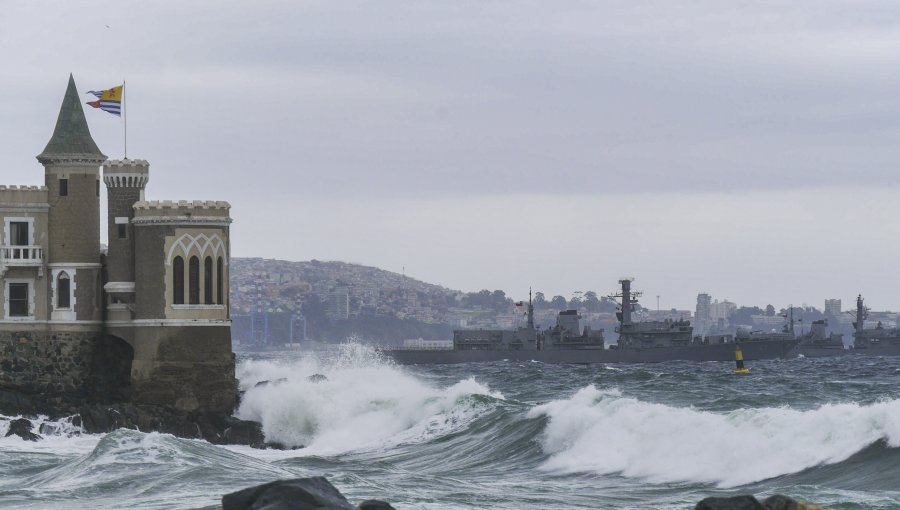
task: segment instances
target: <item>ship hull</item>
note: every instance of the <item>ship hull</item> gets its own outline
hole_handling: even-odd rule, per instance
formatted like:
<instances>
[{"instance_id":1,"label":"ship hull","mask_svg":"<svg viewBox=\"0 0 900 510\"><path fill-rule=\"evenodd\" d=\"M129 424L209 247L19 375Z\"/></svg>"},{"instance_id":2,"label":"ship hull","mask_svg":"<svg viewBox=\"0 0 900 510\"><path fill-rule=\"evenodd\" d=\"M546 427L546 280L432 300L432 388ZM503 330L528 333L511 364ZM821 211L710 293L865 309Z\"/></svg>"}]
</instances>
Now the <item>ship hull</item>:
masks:
<instances>
[{"instance_id":1,"label":"ship hull","mask_svg":"<svg viewBox=\"0 0 900 510\"><path fill-rule=\"evenodd\" d=\"M419 364L452 364L478 362L517 361L523 362L532 361L561 364L624 363L655 363L678 360L687 361L735 361L735 346L740 344L745 360L752 360L786 358L791 356L797 344L795 341L754 341L735 344L698 345L641 349L587 349L533 350L386 350L381 352L398 363L406 365Z\"/></svg>"},{"instance_id":2,"label":"ship hull","mask_svg":"<svg viewBox=\"0 0 900 510\"><path fill-rule=\"evenodd\" d=\"M861 349L845 349L830 347L822 347L799 345L794 354L808 358L830 357L837 356L900 356L900 346L883 346Z\"/></svg>"}]
</instances>

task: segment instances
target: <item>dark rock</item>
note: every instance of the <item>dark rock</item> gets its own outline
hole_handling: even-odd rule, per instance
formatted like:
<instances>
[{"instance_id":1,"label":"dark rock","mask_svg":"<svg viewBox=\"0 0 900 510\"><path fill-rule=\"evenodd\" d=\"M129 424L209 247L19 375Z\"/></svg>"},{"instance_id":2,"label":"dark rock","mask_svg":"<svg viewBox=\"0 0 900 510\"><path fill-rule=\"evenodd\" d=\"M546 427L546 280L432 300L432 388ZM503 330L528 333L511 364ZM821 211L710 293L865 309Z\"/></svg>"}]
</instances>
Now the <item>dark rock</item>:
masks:
<instances>
[{"instance_id":1,"label":"dark rock","mask_svg":"<svg viewBox=\"0 0 900 510\"><path fill-rule=\"evenodd\" d=\"M255 387L262 387L270 385L276 385L287 381L289 379L285 378L279 378L278 380L272 381L266 380L260 381L253 386Z\"/></svg>"},{"instance_id":2,"label":"dark rock","mask_svg":"<svg viewBox=\"0 0 900 510\"><path fill-rule=\"evenodd\" d=\"M28 396L22 392L10 389L0 389L0 413L7 415L32 415L36 413L36 408Z\"/></svg>"},{"instance_id":3,"label":"dark rock","mask_svg":"<svg viewBox=\"0 0 900 510\"><path fill-rule=\"evenodd\" d=\"M695 506L695 510L822 510L822 507L814 504L801 502L789 497L781 495L773 495L766 499L761 503L754 497L750 495L743 495L727 498L717 498L713 497L707 498L701 501Z\"/></svg>"},{"instance_id":4,"label":"dark rock","mask_svg":"<svg viewBox=\"0 0 900 510\"><path fill-rule=\"evenodd\" d=\"M750 495L741 495L739 496L724 498L712 497L706 498L701 501L695 506L695 510L765 510L765 507L754 497Z\"/></svg>"},{"instance_id":5,"label":"dark rock","mask_svg":"<svg viewBox=\"0 0 900 510\"><path fill-rule=\"evenodd\" d=\"M308 377L307 378L308 381L316 383L321 382L328 381L328 379L325 375L316 373Z\"/></svg>"},{"instance_id":6,"label":"dark rock","mask_svg":"<svg viewBox=\"0 0 900 510\"><path fill-rule=\"evenodd\" d=\"M356 510L334 486L323 477L312 477L277 481L228 494L222 497L222 504L223 510Z\"/></svg>"},{"instance_id":7,"label":"dark rock","mask_svg":"<svg viewBox=\"0 0 900 510\"><path fill-rule=\"evenodd\" d=\"M109 405L94 404L79 407L73 419L73 423L79 423L87 433L106 433L121 428L135 429L145 432L152 431L171 434L179 437L203 439L214 444L241 444L263 449L265 441L260 424L235 418L224 413L204 412L184 413L169 408L154 406L141 406L129 404L117 404Z\"/></svg>"},{"instance_id":8,"label":"dark rock","mask_svg":"<svg viewBox=\"0 0 900 510\"><path fill-rule=\"evenodd\" d=\"M789 497L782 495L774 495L765 499L763 502L764 507L768 510L821 510L820 506L813 504L801 502Z\"/></svg>"},{"instance_id":9,"label":"dark rock","mask_svg":"<svg viewBox=\"0 0 900 510\"><path fill-rule=\"evenodd\" d=\"M358 510L396 510L393 506L386 502L379 500L365 500L358 505Z\"/></svg>"},{"instance_id":10,"label":"dark rock","mask_svg":"<svg viewBox=\"0 0 900 510\"><path fill-rule=\"evenodd\" d=\"M37 441L43 438L40 436L31 432L33 428L33 425L30 420L23 418L11 420L8 432L6 433L6 437L13 435L15 435L27 441Z\"/></svg>"}]
</instances>

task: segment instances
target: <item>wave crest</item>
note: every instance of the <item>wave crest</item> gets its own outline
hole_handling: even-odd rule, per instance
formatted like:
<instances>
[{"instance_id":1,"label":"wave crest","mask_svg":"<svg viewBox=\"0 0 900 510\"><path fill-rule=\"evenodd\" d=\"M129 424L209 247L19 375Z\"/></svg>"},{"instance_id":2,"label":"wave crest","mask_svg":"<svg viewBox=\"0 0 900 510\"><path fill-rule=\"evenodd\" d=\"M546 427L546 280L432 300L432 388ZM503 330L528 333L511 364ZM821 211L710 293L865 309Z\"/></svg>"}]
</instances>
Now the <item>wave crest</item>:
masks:
<instances>
[{"instance_id":1,"label":"wave crest","mask_svg":"<svg viewBox=\"0 0 900 510\"><path fill-rule=\"evenodd\" d=\"M542 448L551 456L541 467L546 470L560 473L591 472L641 478L654 483L687 482L713 483L723 487L732 487L800 471L815 466L840 462L879 440L885 440L890 447L900 447L900 399L863 406L856 404L828 404L812 410L795 410L787 407L748 409L717 413L644 402L624 397L614 391L600 391L592 385L579 390L569 399L554 401L534 408L528 413L531 418L546 417L548 422L542 437Z\"/></svg>"},{"instance_id":2,"label":"wave crest","mask_svg":"<svg viewBox=\"0 0 900 510\"><path fill-rule=\"evenodd\" d=\"M437 389L395 366L370 355L370 350L348 344L334 359L322 360L310 357L295 363L263 362L247 362L240 369L242 386L247 389L238 412L239 417L260 422L267 440L293 447L305 446L307 454L328 455L404 442L417 442L448 433L461 427L492 407L491 403L472 396L481 395L500 400L504 397L470 378L443 389ZM307 379L314 374L324 374L327 379L318 383ZM277 381L266 385L254 386L260 380Z\"/></svg>"}]
</instances>

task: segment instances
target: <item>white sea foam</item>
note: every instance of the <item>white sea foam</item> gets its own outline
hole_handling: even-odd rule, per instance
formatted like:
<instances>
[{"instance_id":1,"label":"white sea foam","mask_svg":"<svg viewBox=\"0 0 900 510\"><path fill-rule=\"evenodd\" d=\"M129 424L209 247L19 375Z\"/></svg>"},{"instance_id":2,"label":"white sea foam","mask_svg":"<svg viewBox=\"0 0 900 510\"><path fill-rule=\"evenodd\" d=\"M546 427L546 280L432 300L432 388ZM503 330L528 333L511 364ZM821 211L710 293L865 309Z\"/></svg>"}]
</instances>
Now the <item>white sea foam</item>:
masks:
<instances>
[{"instance_id":1,"label":"white sea foam","mask_svg":"<svg viewBox=\"0 0 900 510\"><path fill-rule=\"evenodd\" d=\"M900 447L900 400L891 400L863 406L856 404L831 404L804 411L787 407L738 410L726 413L717 413L644 402L623 396L616 391L601 391L591 385L580 390L568 399L555 401L533 408L528 417L546 416L549 420L542 438L543 449L551 456L541 468L557 473L592 472L639 478L655 483L684 482L712 483L724 487L732 487L800 471L810 467L842 461L876 441L884 439L890 447Z\"/></svg>"},{"instance_id":2,"label":"white sea foam","mask_svg":"<svg viewBox=\"0 0 900 510\"><path fill-rule=\"evenodd\" d=\"M267 440L278 442L291 447L305 446L303 454L330 455L406 442L419 442L456 430L492 407L471 396L484 395L499 399L504 397L472 379L462 380L446 388L436 388L396 366L377 359L371 350L356 344L344 346L342 356L324 362L311 357L294 363L260 362L245 362L238 368L242 387L247 388L238 412L238 417L261 422ZM317 383L307 379L314 374L324 374L328 379ZM255 386L261 380L271 381L267 385Z\"/></svg>"}]
</instances>

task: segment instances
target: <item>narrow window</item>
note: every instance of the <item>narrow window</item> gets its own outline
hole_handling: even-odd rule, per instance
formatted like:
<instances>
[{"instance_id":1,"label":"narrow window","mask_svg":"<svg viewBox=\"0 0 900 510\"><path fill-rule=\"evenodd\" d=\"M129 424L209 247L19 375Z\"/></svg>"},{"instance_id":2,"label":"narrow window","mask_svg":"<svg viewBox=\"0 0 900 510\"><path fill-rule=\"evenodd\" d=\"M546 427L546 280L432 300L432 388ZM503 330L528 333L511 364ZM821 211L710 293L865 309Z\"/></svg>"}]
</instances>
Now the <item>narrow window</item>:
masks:
<instances>
[{"instance_id":1,"label":"narrow window","mask_svg":"<svg viewBox=\"0 0 900 510\"><path fill-rule=\"evenodd\" d=\"M189 304L200 304L200 284L199 257L194 256L189 259Z\"/></svg>"},{"instance_id":2,"label":"narrow window","mask_svg":"<svg viewBox=\"0 0 900 510\"><path fill-rule=\"evenodd\" d=\"M204 261L204 304L213 304L213 261L211 257L207 256Z\"/></svg>"},{"instance_id":3,"label":"narrow window","mask_svg":"<svg viewBox=\"0 0 900 510\"><path fill-rule=\"evenodd\" d=\"M217 274L216 278L217 286L217 304L224 305L223 294L223 290L225 287L223 261L223 257L218 257L217 262Z\"/></svg>"},{"instance_id":4,"label":"narrow window","mask_svg":"<svg viewBox=\"0 0 900 510\"><path fill-rule=\"evenodd\" d=\"M56 286L57 302L57 308L62 309L67 309L71 307L71 301L70 294L71 292L70 279L66 272L61 272L58 277Z\"/></svg>"},{"instance_id":5,"label":"narrow window","mask_svg":"<svg viewBox=\"0 0 900 510\"><path fill-rule=\"evenodd\" d=\"M95 181L96 185L96 196L100 197L100 183L99 179Z\"/></svg>"},{"instance_id":6,"label":"narrow window","mask_svg":"<svg viewBox=\"0 0 900 510\"><path fill-rule=\"evenodd\" d=\"M29 222L10 222L10 243L14 246L25 246L29 245Z\"/></svg>"},{"instance_id":7,"label":"narrow window","mask_svg":"<svg viewBox=\"0 0 900 510\"><path fill-rule=\"evenodd\" d=\"M173 262L173 304L184 304L184 262L182 257L176 256Z\"/></svg>"},{"instance_id":8,"label":"narrow window","mask_svg":"<svg viewBox=\"0 0 900 510\"><path fill-rule=\"evenodd\" d=\"M12 317L27 317L29 314L29 287L28 283L9 283L8 287L9 297L9 315Z\"/></svg>"},{"instance_id":9,"label":"narrow window","mask_svg":"<svg viewBox=\"0 0 900 510\"><path fill-rule=\"evenodd\" d=\"M59 195L62 196L68 196L68 179L59 179Z\"/></svg>"},{"instance_id":10,"label":"narrow window","mask_svg":"<svg viewBox=\"0 0 900 510\"><path fill-rule=\"evenodd\" d=\"M117 226L118 238L121 239L126 239L127 237L127 224L122 223L118 223Z\"/></svg>"}]
</instances>

